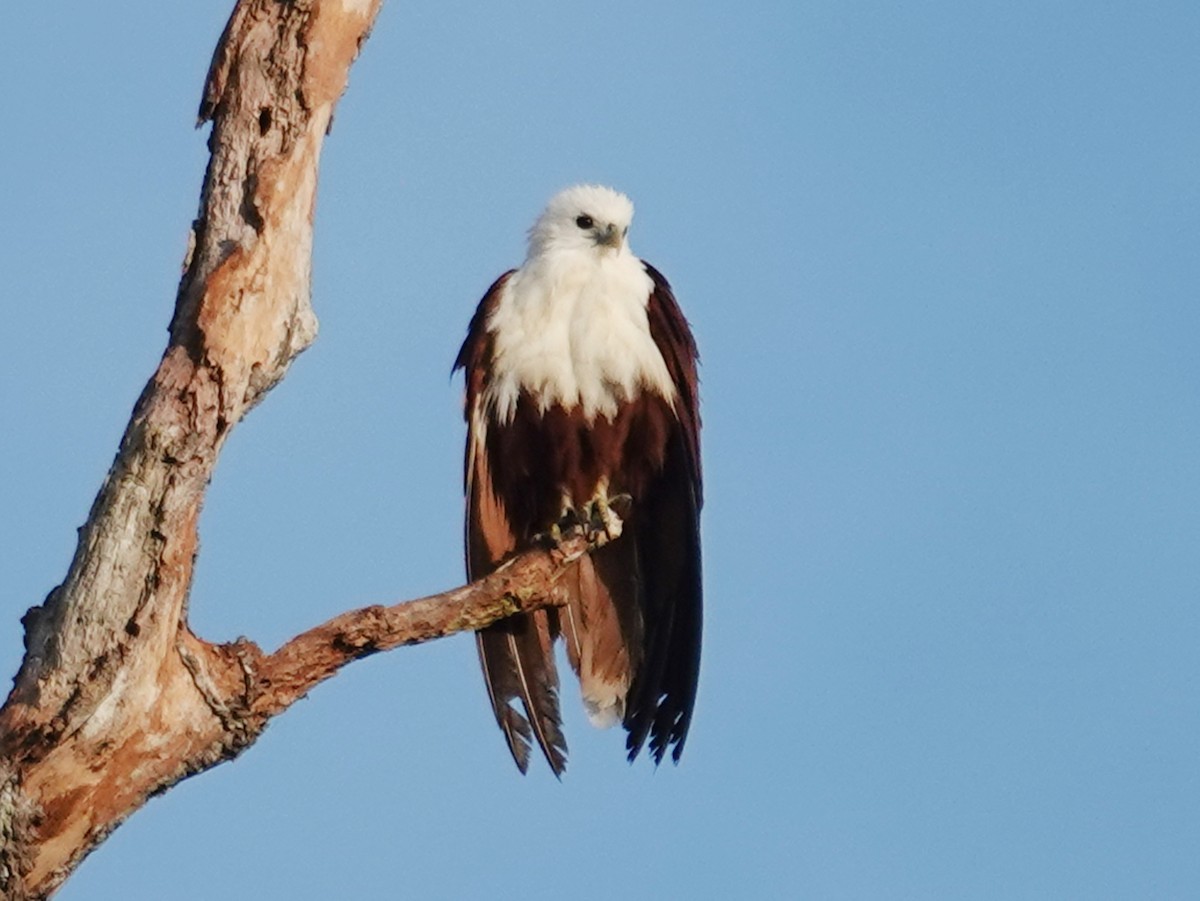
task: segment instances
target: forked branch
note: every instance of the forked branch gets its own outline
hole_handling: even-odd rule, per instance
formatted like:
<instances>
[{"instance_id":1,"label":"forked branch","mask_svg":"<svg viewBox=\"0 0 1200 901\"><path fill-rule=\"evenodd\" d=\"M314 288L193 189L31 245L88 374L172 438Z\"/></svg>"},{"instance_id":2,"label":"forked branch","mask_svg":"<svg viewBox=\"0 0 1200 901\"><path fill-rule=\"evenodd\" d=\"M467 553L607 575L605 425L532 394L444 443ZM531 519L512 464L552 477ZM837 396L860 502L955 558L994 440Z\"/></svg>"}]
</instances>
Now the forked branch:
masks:
<instances>
[{"instance_id":1,"label":"forked branch","mask_svg":"<svg viewBox=\"0 0 1200 901\"><path fill-rule=\"evenodd\" d=\"M191 634L186 619L202 500L224 440L246 412L283 378L292 360L314 340L318 325L310 303L312 228L320 150L354 58L374 22L381 0L239 0L215 51L199 113L212 122L211 155L164 355L134 409L114 462L82 529L74 557L63 582L25 616L26 655L0 716L0 894L9 899L44 898L62 883L88 852L152 795L239 753L256 739L270 719L348 662L371 653L485 625L511 613L560 602L558 580L573 556L587 551L584 538L523 555L483 581L451 592L391 607L372 607L340 615L266 655L249 640L215 646Z\"/></svg>"}]
</instances>

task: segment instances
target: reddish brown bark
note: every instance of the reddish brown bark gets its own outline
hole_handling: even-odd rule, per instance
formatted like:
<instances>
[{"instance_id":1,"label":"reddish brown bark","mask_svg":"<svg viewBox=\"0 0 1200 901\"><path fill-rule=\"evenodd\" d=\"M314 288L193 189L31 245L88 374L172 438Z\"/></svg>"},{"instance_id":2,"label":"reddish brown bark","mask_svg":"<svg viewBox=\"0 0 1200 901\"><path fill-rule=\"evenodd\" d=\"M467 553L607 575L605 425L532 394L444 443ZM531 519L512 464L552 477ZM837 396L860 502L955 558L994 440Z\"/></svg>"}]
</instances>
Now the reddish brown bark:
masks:
<instances>
[{"instance_id":1,"label":"reddish brown bark","mask_svg":"<svg viewBox=\"0 0 1200 901\"><path fill-rule=\"evenodd\" d=\"M293 639L271 655L248 641L215 646L190 633L185 609L197 546L197 520L206 487L229 429L285 375L291 360L313 341L318 326L309 300L309 269L319 153L351 64L369 31L382 0L240 0L217 46L200 109L201 120L212 120L211 155L166 350L136 406L109 474L95 501L64 582L26 616L26 655L0 716L0 888L7 898L46 898L105 836L153 794L236 755L255 740L270 719L351 660L378 651L482 626L511 613L559 602L557 580L572 556L587 551L583 539L526 555L479 583L422 600L346 613Z\"/></svg>"}]
</instances>

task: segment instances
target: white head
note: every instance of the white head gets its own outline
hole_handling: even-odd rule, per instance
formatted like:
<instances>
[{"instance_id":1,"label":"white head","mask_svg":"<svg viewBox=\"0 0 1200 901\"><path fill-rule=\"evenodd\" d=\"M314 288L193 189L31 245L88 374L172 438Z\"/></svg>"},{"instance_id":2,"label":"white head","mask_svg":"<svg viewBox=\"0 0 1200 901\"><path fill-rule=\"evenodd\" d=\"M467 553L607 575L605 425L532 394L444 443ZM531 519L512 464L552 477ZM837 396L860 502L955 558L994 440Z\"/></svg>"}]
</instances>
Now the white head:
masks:
<instances>
[{"instance_id":1,"label":"white head","mask_svg":"<svg viewBox=\"0 0 1200 901\"><path fill-rule=\"evenodd\" d=\"M528 254L529 259L560 251L590 252L599 255L628 253L626 238L634 211L633 205L627 196L610 188L596 185L578 185L564 190L553 197L530 230Z\"/></svg>"},{"instance_id":2,"label":"white head","mask_svg":"<svg viewBox=\"0 0 1200 901\"><path fill-rule=\"evenodd\" d=\"M494 340L492 368L485 404L502 423L511 421L523 390L535 399L543 413L556 403L569 410L578 405L589 421L599 414L614 420L621 405L649 387L673 404L676 388L650 329L647 310L655 285L644 264L629 251L626 238L634 207L627 197L607 187L584 185L567 189L553 197L530 231L528 254L524 263L504 282L486 324ZM615 703L597 695L592 699L601 707Z\"/></svg>"}]
</instances>

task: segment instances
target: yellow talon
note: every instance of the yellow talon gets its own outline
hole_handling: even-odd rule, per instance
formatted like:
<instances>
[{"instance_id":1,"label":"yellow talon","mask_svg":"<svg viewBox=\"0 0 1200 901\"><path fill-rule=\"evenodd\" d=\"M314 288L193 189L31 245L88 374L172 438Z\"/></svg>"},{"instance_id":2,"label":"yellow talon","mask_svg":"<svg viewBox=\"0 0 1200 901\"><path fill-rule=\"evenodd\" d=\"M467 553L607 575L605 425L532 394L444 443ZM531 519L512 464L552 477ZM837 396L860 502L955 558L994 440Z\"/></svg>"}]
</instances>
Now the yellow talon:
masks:
<instances>
[{"instance_id":1,"label":"yellow talon","mask_svg":"<svg viewBox=\"0 0 1200 901\"><path fill-rule=\"evenodd\" d=\"M597 487L596 493L592 500L587 506L587 520L595 532L603 532L604 540L597 543L605 543L620 537L623 530L623 521L613 508L608 497L608 480L601 480ZM624 496L618 495L614 500Z\"/></svg>"}]
</instances>

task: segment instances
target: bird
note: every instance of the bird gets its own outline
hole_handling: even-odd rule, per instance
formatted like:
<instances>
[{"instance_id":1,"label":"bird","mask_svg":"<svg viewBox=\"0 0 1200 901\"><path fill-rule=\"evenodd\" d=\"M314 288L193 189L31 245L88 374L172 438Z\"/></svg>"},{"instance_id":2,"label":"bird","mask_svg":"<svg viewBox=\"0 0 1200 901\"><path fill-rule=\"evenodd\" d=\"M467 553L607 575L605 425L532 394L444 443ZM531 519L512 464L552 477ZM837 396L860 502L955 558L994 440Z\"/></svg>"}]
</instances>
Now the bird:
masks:
<instances>
[{"instance_id":1,"label":"bird","mask_svg":"<svg viewBox=\"0 0 1200 901\"><path fill-rule=\"evenodd\" d=\"M479 657L493 712L519 770L525 774L535 740L555 776L562 778L568 752L560 714L555 642L562 639L590 721L598 727L624 726L628 761L633 762L647 741L656 767L668 752L678 764L692 718L699 674L702 630L700 418L696 343L665 276L631 252L627 237L635 209L627 196L607 187L583 183L553 195L530 230L523 264L497 277L477 306L453 368L465 370L465 551L468 579L482 578L511 557L575 527L603 539L566 576L569 599L565 606L512 615L475 633Z\"/></svg>"}]
</instances>

